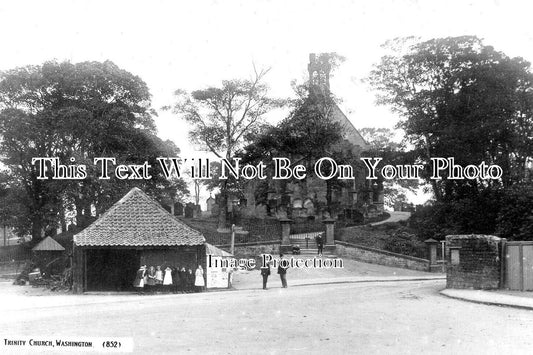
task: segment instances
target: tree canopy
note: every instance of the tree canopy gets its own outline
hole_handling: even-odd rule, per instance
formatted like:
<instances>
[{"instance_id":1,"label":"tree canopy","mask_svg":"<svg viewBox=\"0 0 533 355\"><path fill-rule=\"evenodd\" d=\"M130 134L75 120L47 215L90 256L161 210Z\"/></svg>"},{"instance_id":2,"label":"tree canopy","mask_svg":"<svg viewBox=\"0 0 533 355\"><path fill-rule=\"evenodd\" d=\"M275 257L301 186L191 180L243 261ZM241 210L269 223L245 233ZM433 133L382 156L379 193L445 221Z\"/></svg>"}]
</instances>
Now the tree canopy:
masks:
<instances>
[{"instance_id":1,"label":"tree canopy","mask_svg":"<svg viewBox=\"0 0 533 355\"><path fill-rule=\"evenodd\" d=\"M521 58L511 58L489 46L484 45L480 39L470 36L436 39L422 42L412 38L394 40L385 44L393 53L383 57L370 76L370 82L379 93L378 102L389 106L403 118L399 125L405 131L407 139L414 145L419 159L427 163L430 158L453 156L458 165L478 164L484 162L501 166L504 172L501 182L505 187L524 180L525 172L525 159L533 154L533 76L529 63ZM441 200L463 194L475 193L484 188L488 181L444 180L439 181L431 180L436 198Z\"/></svg>"},{"instance_id":2,"label":"tree canopy","mask_svg":"<svg viewBox=\"0 0 533 355\"><path fill-rule=\"evenodd\" d=\"M388 128L380 128L366 127L359 130L365 140L369 145L368 151L363 153L365 156L378 157L382 159L380 167L388 164L393 165L408 165L412 164L414 159L413 152L407 151L404 144L398 143L394 140L396 131ZM397 203L407 203L407 191L414 191L419 185L419 181L408 179L385 180L379 175L378 180L383 186L384 204L390 208L394 208Z\"/></svg>"},{"instance_id":3,"label":"tree canopy","mask_svg":"<svg viewBox=\"0 0 533 355\"><path fill-rule=\"evenodd\" d=\"M142 162L146 160L155 165L157 156L171 156L178 153L177 147L169 141L165 142L157 137L153 118L155 112L150 105L150 94L146 83L136 76L120 68L110 61L73 63L51 61L43 64L12 69L0 74L0 153L3 162L9 168L12 188L24 190L25 221L17 225L20 233L30 232L35 239L39 238L43 230L65 226L65 215L70 211L75 212L77 227L83 227L92 221L94 210L99 214L134 185L141 185L151 195L172 194L176 187L157 174L152 180L133 181L99 180L93 166L93 158L98 157L113 157L121 164ZM37 180L37 166L32 164L33 157L58 157L62 164L87 164L88 178L81 180Z\"/></svg>"},{"instance_id":4,"label":"tree canopy","mask_svg":"<svg viewBox=\"0 0 533 355\"><path fill-rule=\"evenodd\" d=\"M369 82L378 92L378 103L387 105L401 116L399 127L404 130L408 141L413 145L413 159L426 164L427 168L424 178L431 183L437 203L414 216L414 223L427 232L426 237L441 237L447 233L493 233L512 238L523 238L525 227L531 224L532 212L530 208L532 197L526 164L527 158L533 156L533 76L530 63L519 57L512 58L471 36L422 40L415 38L406 38L389 41L385 46L390 52L376 65L369 78ZM428 162L435 157L453 157L458 165L478 165L483 162L500 166L503 172L501 179L448 179L445 172L442 180L431 179ZM519 199L515 189L524 191Z\"/></svg>"}]
</instances>

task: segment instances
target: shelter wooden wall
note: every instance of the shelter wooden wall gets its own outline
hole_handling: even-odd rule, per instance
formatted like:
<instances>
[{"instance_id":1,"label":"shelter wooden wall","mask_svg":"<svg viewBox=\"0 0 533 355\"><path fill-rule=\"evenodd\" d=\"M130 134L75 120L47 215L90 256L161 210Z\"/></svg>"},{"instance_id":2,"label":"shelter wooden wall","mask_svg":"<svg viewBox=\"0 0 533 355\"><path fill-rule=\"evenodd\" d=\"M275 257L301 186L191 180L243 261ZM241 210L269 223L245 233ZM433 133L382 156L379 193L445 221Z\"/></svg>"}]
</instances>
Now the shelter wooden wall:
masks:
<instances>
[{"instance_id":1,"label":"shelter wooden wall","mask_svg":"<svg viewBox=\"0 0 533 355\"><path fill-rule=\"evenodd\" d=\"M140 263L136 267L144 264L148 266L160 266L164 267L169 266L190 268L194 271L199 263L206 271L206 250L205 245L199 245L197 246L162 247L128 248L124 247L108 248L95 248L75 247L73 259L73 293L80 294L87 290L87 270L92 267L87 262L87 250L92 249L131 249L140 251Z\"/></svg>"}]
</instances>

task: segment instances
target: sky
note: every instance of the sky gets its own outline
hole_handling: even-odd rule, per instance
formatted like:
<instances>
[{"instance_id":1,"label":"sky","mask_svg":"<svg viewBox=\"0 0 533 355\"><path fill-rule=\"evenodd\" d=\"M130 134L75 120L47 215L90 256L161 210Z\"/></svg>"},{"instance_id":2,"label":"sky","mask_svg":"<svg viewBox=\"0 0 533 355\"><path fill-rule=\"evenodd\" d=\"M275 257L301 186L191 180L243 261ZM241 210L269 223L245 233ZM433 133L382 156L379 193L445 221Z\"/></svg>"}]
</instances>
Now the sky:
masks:
<instances>
[{"instance_id":1,"label":"sky","mask_svg":"<svg viewBox=\"0 0 533 355\"><path fill-rule=\"evenodd\" d=\"M375 94L361 79L365 78L384 53L381 44L396 37L417 36L424 39L475 34L490 45L512 57L519 56L533 62L533 28L531 24L532 5L527 1L393 1L312 1L275 0L271 1L218 1L214 0L176 1L52 1L4 1L0 2L0 31L1 35L0 71L31 64L39 64L52 59L76 62L91 60L101 61L108 60L142 78L150 88L153 106L160 114L155 118L160 138L173 140L182 151L182 156L195 156L195 148L187 139L188 125L170 113L158 109L173 102L173 93L176 89L193 90L219 85L223 79L250 78L254 67L271 68L266 80L274 97L286 97L292 94L290 82L295 79L301 82L306 79L309 53L336 52L347 58L331 79L332 92L342 100L341 107L356 127L393 127L399 120L388 108L375 105ZM284 117L270 117L274 120Z\"/></svg>"}]
</instances>

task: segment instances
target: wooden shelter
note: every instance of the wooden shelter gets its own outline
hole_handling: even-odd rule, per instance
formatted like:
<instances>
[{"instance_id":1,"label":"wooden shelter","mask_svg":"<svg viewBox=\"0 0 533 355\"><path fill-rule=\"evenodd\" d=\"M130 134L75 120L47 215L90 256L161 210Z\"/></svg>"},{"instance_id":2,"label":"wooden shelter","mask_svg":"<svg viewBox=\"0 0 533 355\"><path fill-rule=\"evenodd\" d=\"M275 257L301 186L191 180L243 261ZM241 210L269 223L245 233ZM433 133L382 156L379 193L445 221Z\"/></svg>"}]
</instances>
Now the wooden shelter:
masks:
<instances>
[{"instance_id":1,"label":"wooden shelter","mask_svg":"<svg viewBox=\"0 0 533 355\"><path fill-rule=\"evenodd\" d=\"M33 260L37 266L47 273L53 274L57 274L61 273L66 265L68 265L68 257L65 252L65 248L54 239L51 237L47 237L32 248L33 256Z\"/></svg>"},{"instance_id":2,"label":"wooden shelter","mask_svg":"<svg viewBox=\"0 0 533 355\"><path fill-rule=\"evenodd\" d=\"M160 204L149 197L138 188L133 188L97 220L73 238L74 254L73 277L73 289L75 294L87 291L124 291L131 290L135 275L140 265L170 267L185 267L194 271L199 263L205 268L206 253L204 236L199 232L189 227L166 211Z\"/></svg>"}]
</instances>

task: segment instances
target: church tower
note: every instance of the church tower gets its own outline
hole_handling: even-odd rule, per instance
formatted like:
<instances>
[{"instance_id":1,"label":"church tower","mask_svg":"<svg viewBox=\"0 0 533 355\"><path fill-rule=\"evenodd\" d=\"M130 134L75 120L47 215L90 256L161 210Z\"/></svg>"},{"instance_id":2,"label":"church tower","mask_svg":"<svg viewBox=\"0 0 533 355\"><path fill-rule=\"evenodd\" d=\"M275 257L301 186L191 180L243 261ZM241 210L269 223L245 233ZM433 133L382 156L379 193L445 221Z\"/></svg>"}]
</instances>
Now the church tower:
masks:
<instances>
[{"instance_id":1,"label":"church tower","mask_svg":"<svg viewBox=\"0 0 533 355\"><path fill-rule=\"evenodd\" d=\"M331 68L330 58L330 54L326 53L322 53L317 56L314 52L309 55L309 62L308 66L310 90L315 94L320 94L325 96L329 96L330 92L330 83L329 83Z\"/></svg>"}]
</instances>

